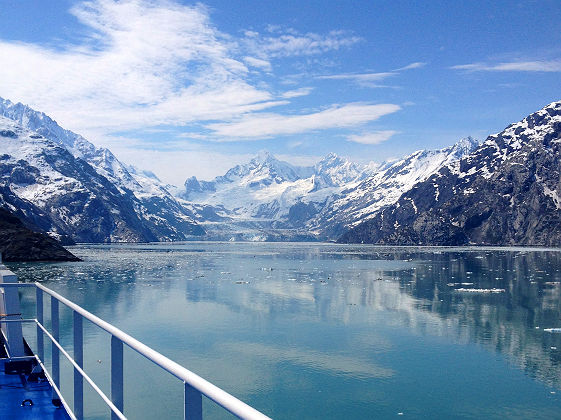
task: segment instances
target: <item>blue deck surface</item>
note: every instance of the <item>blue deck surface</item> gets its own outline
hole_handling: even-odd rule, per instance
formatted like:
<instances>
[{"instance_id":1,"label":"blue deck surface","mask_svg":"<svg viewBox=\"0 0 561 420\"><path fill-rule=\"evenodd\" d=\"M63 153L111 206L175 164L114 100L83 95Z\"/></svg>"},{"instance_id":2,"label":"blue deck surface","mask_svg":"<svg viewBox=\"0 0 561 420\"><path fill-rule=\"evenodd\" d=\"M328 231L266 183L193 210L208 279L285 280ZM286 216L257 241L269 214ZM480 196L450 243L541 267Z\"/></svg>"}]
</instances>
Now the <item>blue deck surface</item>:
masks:
<instances>
[{"instance_id":1,"label":"blue deck surface","mask_svg":"<svg viewBox=\"0 0 561 420\"><path fill-rule=\"evenodd\" d=\"M0 361L0 420L21 420L48 419L65 420L70 419L64 408L56 408L52 403L52 389L49 383L45 380L41 382L27 382L25 375L13 374L5 374L4 361ZM32 400L34 406L22 406L22 402L27 399Z\"/></svg>"}]
</instances>

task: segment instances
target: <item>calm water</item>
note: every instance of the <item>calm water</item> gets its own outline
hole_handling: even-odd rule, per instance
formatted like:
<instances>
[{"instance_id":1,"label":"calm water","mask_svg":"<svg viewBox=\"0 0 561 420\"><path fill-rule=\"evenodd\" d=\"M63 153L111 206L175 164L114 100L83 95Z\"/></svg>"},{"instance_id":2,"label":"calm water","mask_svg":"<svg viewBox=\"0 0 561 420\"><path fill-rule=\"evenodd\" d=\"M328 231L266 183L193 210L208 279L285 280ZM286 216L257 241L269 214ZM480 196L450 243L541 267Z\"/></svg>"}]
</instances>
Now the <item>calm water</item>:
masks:
<instances>
[{"instance_id":1,"label":"calm water","mask_svg":"<svg viewBox=\"0 0 561 420\"><path fill-rule=\"evenodd\" d=\"M189 243L178 244L79 246L72 250L85 260L80 263L10 265L23 281L39 281L276 419L406 418L494 418L561 418L561 334L545 333L544 328L561 327L561 253L556 250L396 248L310 244ZM172 419L182 417L182 383L148 363L129 349L125 349L125 413L133 419ZM85 363L87 371L108 390L110 336L85 323ZM72 349L71 312L62 309L62 343ZM108 410L90 393L89 419L106 418ZM501 288L503 293L462 293L458 288ZM208 402L204 408L211 418L230 418ZM27 315L32 316L33 293L23 292ZM71 401L72 383L63 381L63 388ZM67 363L63 365L63 374L71 372Z\"/></svg>"}]
</instances>

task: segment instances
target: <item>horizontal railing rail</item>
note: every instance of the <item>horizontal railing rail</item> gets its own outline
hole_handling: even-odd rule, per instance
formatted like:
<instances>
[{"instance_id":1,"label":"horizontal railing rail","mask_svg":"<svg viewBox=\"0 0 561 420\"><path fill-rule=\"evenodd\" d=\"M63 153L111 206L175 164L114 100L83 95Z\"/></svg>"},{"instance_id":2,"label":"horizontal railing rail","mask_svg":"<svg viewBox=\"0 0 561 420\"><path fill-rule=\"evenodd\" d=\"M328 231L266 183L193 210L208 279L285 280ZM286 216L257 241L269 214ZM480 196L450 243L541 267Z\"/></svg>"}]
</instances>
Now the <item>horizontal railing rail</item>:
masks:
<instances>
[{"instance_id":1,"label":"horizontal railing rail","mask_svg":"<svg viewBox=\"0 0 561 420\"><path fill-rule=\"evenodd\" d=\"M182 381L184 385L184 419L201 420L203 416L202 409L202 394L240 419L255 420L265 420L270 418L218 387L158 352L64 297L39 283L1 283L0 287L36 287L37 319L4 320L0 322L35 322L37 326L37 359L47 374L43 364L44 344L42 336L46 335L52 343L51 358L51 367L52 371L48 377L63 405L67 406L60 392L60 376L59 353L63 354L70 362L74 369L74 410L70 412L71 418L79 420L83 418L83 382L84 378L110 409L112 419L126 419L123 413L123 343L150 361ZM111 377L110 381L111 399L106 395L83 370L83 338L82 319L86 319L111 335ZM73 311L74 344L73 357L59 344L59 302ZM51 333L43 325L43 293L51 296Z\"/></svg>"}]
</instances>

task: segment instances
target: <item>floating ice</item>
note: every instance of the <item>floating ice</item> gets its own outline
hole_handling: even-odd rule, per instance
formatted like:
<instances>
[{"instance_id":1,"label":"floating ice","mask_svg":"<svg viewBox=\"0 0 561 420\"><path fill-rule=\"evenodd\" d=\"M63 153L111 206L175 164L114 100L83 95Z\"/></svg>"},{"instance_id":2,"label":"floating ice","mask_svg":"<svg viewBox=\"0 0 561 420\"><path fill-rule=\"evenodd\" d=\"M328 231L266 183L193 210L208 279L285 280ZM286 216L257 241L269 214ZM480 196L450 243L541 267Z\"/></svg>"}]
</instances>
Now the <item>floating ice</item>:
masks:
<instances>
[{"instance_id":1,"label":"floating ice","mask_svg":"<svg viewBox=\"0 0 561 420\"><path fill-rule=\"evenodd\" d=\"M486 289L466 288L457 288L459 289L454 289L458 292L462 292L481 293L501 293L505 292L505 289L500 289L496 288Z\"/></svg>"},{"instance_id":2,"label":"floating ice","mask_svg":"<svg viewBox=\"0 0 561 420\"><path fill-rule=\"evenodd\" d=\"M546 328L548 329L543 329L544 332L555 333L561 333L561 328Z\"/></svg>"}]
</instances>

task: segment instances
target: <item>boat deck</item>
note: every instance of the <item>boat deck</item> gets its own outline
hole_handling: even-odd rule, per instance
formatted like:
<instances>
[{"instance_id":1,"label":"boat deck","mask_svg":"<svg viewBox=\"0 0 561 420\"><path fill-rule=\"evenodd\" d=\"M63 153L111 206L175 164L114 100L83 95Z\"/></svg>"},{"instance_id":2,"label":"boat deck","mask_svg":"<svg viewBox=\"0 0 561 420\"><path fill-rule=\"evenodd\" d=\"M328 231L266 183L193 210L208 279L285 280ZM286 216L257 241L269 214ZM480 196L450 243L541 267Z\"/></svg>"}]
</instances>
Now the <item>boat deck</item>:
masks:
<instances>
[{"instance_id":1,"label":"boat deck","mask_svg":"<svg viewBox=\"0 0 561 420\"><path fill-rule=\"evenodd\" d=\"M48 381L44 380L37 382L31 382L27 380L28 376L24 374L20 374L6 373L5 365L5 361L0 360L0 419L12 420L24 420L47 419L66 420L70 418L63 407L59 408L55 407L52 402L52 389ZM25 400L28 400L23 407L22 404ZM30 405L29 400L34 404Z\"/></svg>"}]
</instances>

